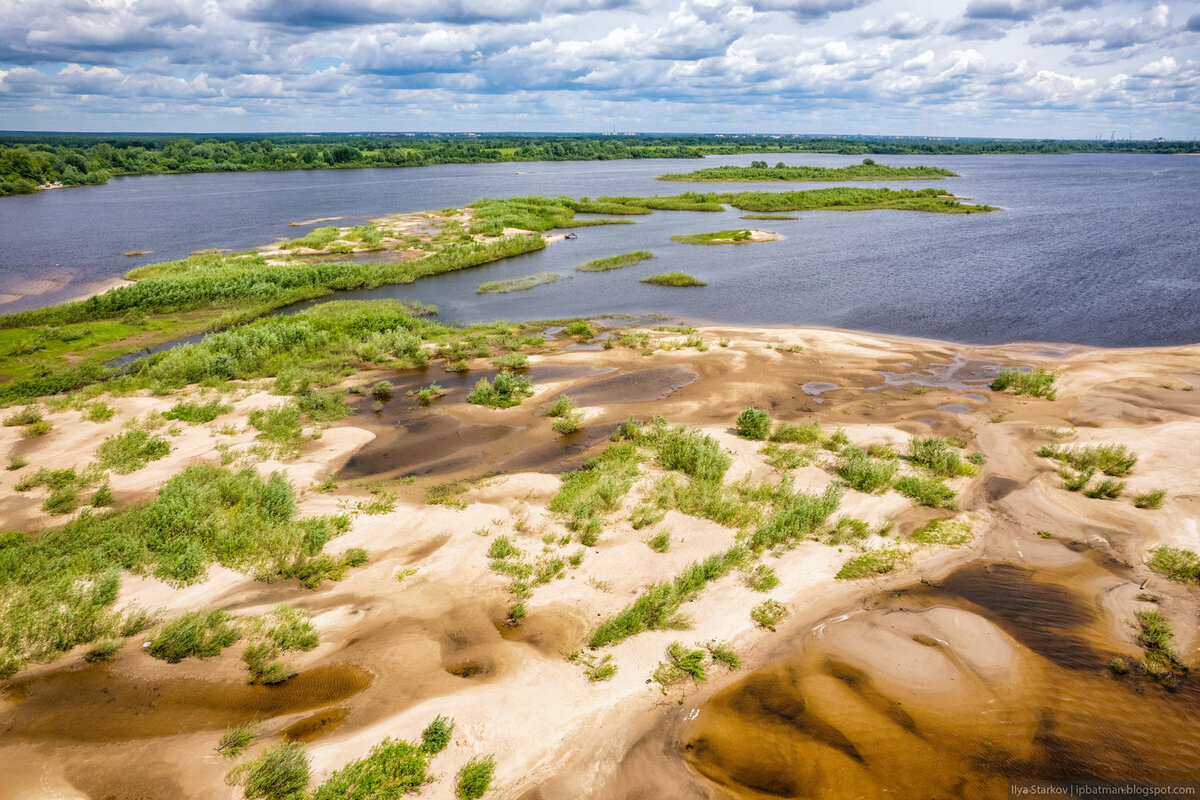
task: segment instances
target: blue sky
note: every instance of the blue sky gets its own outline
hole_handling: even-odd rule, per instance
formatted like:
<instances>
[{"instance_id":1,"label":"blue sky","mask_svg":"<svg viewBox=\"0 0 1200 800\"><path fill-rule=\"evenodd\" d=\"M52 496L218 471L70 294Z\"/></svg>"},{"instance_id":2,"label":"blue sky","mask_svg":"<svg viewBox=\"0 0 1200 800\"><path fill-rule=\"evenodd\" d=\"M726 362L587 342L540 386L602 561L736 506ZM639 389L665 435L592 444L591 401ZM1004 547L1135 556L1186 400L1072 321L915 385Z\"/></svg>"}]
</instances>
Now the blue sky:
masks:
<instances>
[{"instance_id":1,"label":"blue sky","mask_svg":"<svg viewBox=\"0 0 1200 800\"><path fill-rule=\"evenodd\" d=\"M252 0L0 0L0 129L220 131L406 130L519 131L729 131L1093 138L1098 135L1183 138L1200 137L1200 3L1102 0L945 0L939 3L879 0Z\"/></svg>"}]
</instances>

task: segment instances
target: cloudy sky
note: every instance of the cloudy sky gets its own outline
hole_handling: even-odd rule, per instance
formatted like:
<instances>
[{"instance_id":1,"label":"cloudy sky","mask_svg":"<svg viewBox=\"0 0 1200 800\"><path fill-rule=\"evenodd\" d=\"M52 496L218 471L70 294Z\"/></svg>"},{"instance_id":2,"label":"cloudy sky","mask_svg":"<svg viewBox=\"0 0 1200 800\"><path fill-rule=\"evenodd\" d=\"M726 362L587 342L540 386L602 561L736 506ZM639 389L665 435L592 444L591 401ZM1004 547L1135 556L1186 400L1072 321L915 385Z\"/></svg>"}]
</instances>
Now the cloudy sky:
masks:
<instances>
[{"instance_id":1,"label":"cloudy sky","mask_svg":"<svg viewBox=\"0 0 1200 800\"><path fill-rule=\"evenodd\" d=\"M455 0L0 0L0 129L167 131L453 130L506 131L718 131L1083 137L1116 136L1193 138L1200 135L1200 1L1036 0Z\"/></svg>"}]
</instances>

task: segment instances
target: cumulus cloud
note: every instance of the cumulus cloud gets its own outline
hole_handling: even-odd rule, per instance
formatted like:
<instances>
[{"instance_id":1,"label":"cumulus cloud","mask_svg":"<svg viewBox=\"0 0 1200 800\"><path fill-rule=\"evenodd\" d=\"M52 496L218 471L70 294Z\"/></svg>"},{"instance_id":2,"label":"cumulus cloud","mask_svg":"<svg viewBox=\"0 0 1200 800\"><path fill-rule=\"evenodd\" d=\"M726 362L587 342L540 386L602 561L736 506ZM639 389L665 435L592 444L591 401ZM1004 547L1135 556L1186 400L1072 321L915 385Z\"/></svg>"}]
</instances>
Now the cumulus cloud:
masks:
<instances>
[{"instance_id":1,"label":"cumulus cloud","mask_svg":"<svg viewBox=\"0 0 1200 800\"><path fill-rule=\"evenodd\" d=\"M233 118L250 129L374 128L595 129L615 120L623 127L658 130L752 129L851 130L1024 135L1023 114L1055 127L1039 135L1072 135L1076 119L1132 119L1191 132L1200 116L1200 69L1193 56L1200 15L1174 21L1167 6L1122 0L974 0L952 4L921 4L919 13L883 0L346 0L8 0L0 22L0 112L9 128L182 129L204 123L225 131ZM927 130L947 119L964 126L958 131ZM1017 129L994 128L996 118Z\"/></svg>"}]
</instances>

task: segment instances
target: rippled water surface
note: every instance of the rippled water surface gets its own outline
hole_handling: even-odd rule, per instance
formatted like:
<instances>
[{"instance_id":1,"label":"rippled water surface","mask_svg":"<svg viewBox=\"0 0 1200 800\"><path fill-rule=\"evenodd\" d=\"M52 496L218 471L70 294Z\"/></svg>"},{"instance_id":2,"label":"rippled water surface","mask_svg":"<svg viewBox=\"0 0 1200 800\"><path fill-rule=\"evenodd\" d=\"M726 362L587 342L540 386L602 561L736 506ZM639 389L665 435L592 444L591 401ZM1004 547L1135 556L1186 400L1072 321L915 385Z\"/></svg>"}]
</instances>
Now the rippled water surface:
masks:
<instances>
[{"instance_id":1,"label":"rippled water surface","mask_svg":"<svg viewBox=\"0 0 1200 800\"><path fill-rule=\"evenodd\" d=\"M579 238L533 254L459 273L356 294L361 297L400 296L434 303L454 322L647 311L730 323L826 325L974 342L1033 340L1112 345L1161 345L1200 341L1200 158L1147 155L1072 155L1068 156L888 156L887 164L931 163L958 171L963 177L939 182L885 182L866 185L916 188L931 185L1005 209L995 214L962 216L900 212L801 212L799 221L741 222L736 209L724 213L658 212L631 225L578 229ZM671 194L708 189L727 191L819 188L822 184L691 184L655 182L652 176L701 163L648 160L640 161L459 165L406 169L152 176L114 180L107 185L0 199L0 292L27 296L0 306L5 311L66 299L140 264L178 257L204 247L248 248L305 231L289 221L344 215L346 224L372 215L446 207L488 196L538 195ZM579 275L523 293L476 295L477 284L546 270L564 272L588 259L636 249L651 249L659 257L628 269ZM778 231L785 240L734 247L700 247L670 242L670 236L754 224ZM641 284L640 276L675 269L707 280L707 288L685 290ZM837 155L767 155L768 160L836 166L857 160ZM749 162L749 155L706 158L704 166ZM129 250L152 250L150 255L125 258Z\"/></svg>"}]
</instances>

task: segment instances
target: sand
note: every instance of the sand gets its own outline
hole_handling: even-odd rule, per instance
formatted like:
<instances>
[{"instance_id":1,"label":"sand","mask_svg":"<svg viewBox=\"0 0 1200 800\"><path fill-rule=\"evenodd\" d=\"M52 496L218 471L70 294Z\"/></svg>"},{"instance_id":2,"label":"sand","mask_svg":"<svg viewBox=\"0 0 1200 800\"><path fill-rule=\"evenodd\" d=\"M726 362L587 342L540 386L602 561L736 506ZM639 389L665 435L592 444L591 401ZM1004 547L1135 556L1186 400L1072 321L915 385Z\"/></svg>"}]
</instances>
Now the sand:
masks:
<instances>
[{"instance_id":1,"label":"sand","mask_svg":"<svg viewBox=\"0 0 1200 800\"><path fill-rule=\"evenodd\" d=\"M370 686L326 705L340 722L307 745L318 781L387 736L414 737L436 713L456 719L453 743L431 762L438 779L421 796L452 798L454 773L471 755L493 753L498 767L491 797L610 797L651 778L704 782L676 757L644 745L656 728L684 741L709 699L802 641L874 677L883 693L911 701L919 724L943 731L953 724L937 705L984 709L988 697L1020 699L1022 682L1038 672L1027 648L985 616L959 607L892 609L863 605L887 587L942 579L973 559L1004 559L1071 580L1108 610L1092 627L1107 644L1137 653L1127 621L1137 605L1137 582L1095 569L1094 553L1126 562L1162 596L1186 662L1196 657L1195 602L1187 589L1154 576L1141 565L1149 549L1164 541L1200 550L1199 453L1189 450L1200 428L1200 362L1200 347L1108 350L1023 343L990 348L826 329L709 327L699 330L709 349L556 351L532 359L536 395L516 408L498 412L461 402L476 372L459 381L438 369L392 382L447 386L448 396L421 411L400 390L382 415L362 412L320 433L296 460L255 463L264 474L282 468L300 491L303 515L352 511L378 487L397 493L396 508L387 514L355 514L351 529L326 550L365 547L372 559L343 580L311 593L289 581L266 586L234 571L212 568L206 582L178 590L150 578L126 578L119 601L175 611L210 605L256 614L284 601L313 612L322 645L289 660L300 670L350 665L371 673ZM781 580L769 594L791 612L776 634L754 626L747 612L766 597L730 574L684 607L691 629L646 632L605 650L619 667L611 681L590 684L566 654L584 647L589 630L648 586L733 543L735 530L672 511L658 524L634 531L628 514L663 472L650 462L594 547L554 544L569 531L546 507L559 485L558 473L601 451L614 426L629 415L695 425L721 442L733 459L728 479L777 480L781 474L731 428L737 412L747 405L766 407L775 418L802 424L818 414L827 431L842 426L853 443L904 445L911 434L959 435L989 457L978 476L952 481L975 537L967 548L916 548L905 570L876 580L838 581L832 576L855 551L809 541L767 560ZM234 686L246 679L238 646L209 661L166 665L141 653L135 641L109 667L79 666L79 651L22 671L0 705L0 760L21 765L6 778L0 797L150 795L203 798L240 796L222 780L231 762L212 752L223 728L202 715L179 715L169 736L141 730L136 720L123 735L83 743L74 723L30 729L39 697L71 699L83 721L104 706L83 688L51 690L56 675L80 681L95 670L172 691L189 679ZM1169 499L1160 511L1135 510L1128 498L1095 500L1062 490L1053 462L1032 455L1054 428L1064 443L1121 442L1141 455L1127 492L1166 488ZM249 386L233 401L236 411L205 426L180 426L168 458L111 482L119 504L148 496L169 476L191 463L219 463L218 443L245 450L255 439L244 423L250 411L281 400ZM180 399L139 396L110 400L118 415L106 424L86 422L72 409L48 414L55 428L40 440L24 440L17 428L0 428L0 455L23 454L36 467L82 466L103 437ZM490 571L487 548L502 534L532 558L583 553L581 564L534 591L520 626L508 627L506 579ZM649 676L673 640L729 642L747 665L739 674L715 670L707 684L662 690ZM894 492L873 496L849 491L839 512L875 525L894 519L891 538L871 537L868 548L894 542L936 515ZM1060 372L1057 401L992 393L985 385L1000 365L1042 365ZM33 528L60 523L39 510L46 491L13 492L19 473L1 472L0 511L8 524ZM583 399L584 430L564 440L537 411L564 390ZM461 509L424 503L427 486L457 479L466 487ZM264 715L262 750L282 729L322 711L307 708ZM796 487L820 492L835 478L820 464L792 471ZM803 689L856 703L831 677L812 674ZM673 533L670 551L656 555L644 542L663 528ZM1015 715L1014 741L1032 742L1030 719ZM816 398L800 388L813 381L836 385ZM332 494L314 488L334 472L342 477ZM377 370L348 380L371 383ZM847 776L864 773L846 761Z\"/></svg>"}]
</instances>

